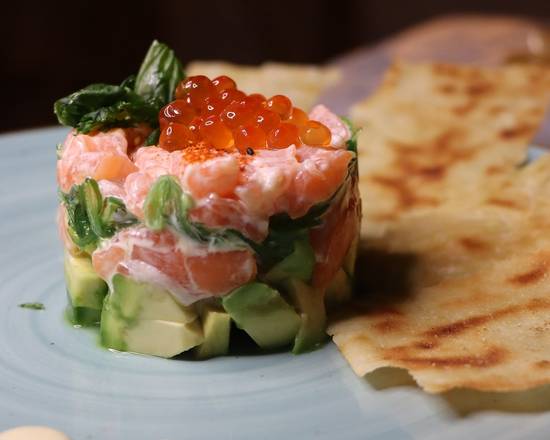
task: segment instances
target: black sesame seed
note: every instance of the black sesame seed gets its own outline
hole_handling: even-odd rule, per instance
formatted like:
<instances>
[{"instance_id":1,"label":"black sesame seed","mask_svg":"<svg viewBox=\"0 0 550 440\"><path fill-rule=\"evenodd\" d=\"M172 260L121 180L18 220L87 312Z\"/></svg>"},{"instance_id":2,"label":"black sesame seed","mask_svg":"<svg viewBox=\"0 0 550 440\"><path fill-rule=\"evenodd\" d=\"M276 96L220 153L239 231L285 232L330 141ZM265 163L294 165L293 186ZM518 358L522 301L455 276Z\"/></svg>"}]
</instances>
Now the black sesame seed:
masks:
<instances>
[{"instance_id":1,"label":"black sesame seed","mask_svg":"<svg viewBox=\"0 0 550 440\"><path fill-rule=\"evenodd\" d=\"M248 147L246 150L247 154L250 155L254 155L255 152L254 151L251 147Z\"/></svg>"}]
</instances>

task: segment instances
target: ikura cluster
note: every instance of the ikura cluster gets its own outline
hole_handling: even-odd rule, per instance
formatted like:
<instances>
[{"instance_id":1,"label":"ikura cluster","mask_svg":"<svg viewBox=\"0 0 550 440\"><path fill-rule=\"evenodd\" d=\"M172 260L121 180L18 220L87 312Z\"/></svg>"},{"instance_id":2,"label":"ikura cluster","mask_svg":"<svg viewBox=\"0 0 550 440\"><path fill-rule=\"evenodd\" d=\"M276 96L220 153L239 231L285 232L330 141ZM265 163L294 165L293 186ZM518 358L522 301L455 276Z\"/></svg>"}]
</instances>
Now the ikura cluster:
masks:
<instances>
[{"instance_id":1,"label":"ikura cluster","mask_svg":"<svg viewBox=\"0 0 550 440\"><path fill-rule=\"evenodd\" d=\"M200 75L187 78L178 85L175 93L176 99L160 110L159 119L161 132L159 146L169 151L181 150L198 143L204 143L217 149L231 151L237 150L244 154L252 154L255 149L274 149L303 144L322 147L331 145L331 131L320 122L310 120L305 112L297 107L293 107L289 98L283 95L276 95L268 99L260 94L247 95L238 89L235 82L227 76L220 76L212 80L204 76Z\"/></svg>"}]
</instances>

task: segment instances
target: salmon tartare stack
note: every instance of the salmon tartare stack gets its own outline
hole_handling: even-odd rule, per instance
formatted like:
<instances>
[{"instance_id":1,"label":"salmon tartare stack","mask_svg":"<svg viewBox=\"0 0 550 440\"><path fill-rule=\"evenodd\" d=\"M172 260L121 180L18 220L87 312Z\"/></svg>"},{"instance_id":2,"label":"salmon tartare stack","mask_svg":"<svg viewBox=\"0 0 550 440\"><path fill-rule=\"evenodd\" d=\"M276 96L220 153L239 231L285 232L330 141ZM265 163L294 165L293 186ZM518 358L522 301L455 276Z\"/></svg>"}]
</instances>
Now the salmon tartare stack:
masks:
<instances>
[{"instance_id":1,"label":"salmon tartare stack","mask_svg":"<svg viewBox=\"0 0 550 440\"><path fill-rule=\"evenodd\" d=\"M263 351L289 347L295 354L313 350L325 342L326 308L350 298L360 221L355 135L349 123L320 104L307 113L282 95L245 94L229 76L211 79L204 76L186 77L179 61L167 46L154 41L137 75L118 85L94 84L57 101L54 108L60 122L73 128L58 148L57 175L60 197L58 225L65 251L65 274L69 304L66 312L75 326L99 326L102 344L111 349L171 358L190 349L198 359L230 354L232 333L243 332Z\"/></svg>"}]
</instances>

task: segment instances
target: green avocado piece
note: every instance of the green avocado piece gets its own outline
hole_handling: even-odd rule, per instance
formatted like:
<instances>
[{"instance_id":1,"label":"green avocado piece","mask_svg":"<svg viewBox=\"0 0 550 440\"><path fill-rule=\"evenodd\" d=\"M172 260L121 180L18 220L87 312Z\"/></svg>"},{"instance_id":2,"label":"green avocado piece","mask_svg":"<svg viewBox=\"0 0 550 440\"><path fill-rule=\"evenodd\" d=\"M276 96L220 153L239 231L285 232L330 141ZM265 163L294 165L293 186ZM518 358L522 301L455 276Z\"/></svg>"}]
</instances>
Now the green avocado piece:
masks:
<instances>
[{"instance_id":1,"label":"green avocado piece","mask_svg":"<svg viewBox=\"0 0 550 440\"><path fill-rule=\"evenodd\" d=\"M294 309L284 300L278 291L263 283L257 282L252 282L236 289L222 299L222 305L240 329L244 330L262 349L272 349L288 345L293 341L301 325L301 319Z\"/></svg>"},{"instance_id":2,"label":"green avocado piece","mask_svg":"<svg viewBox=\"0 0 550 440\"><path fill-rule=\"evenodd\" d=\"M144 320L133 326L127 327L124 333L126 347L126 351L168 358L175 356L196 346L202 343L204 339L200 321L199 319L185 324L176 322L159 320Z\"/></svg>"},{"instance_id":3,"label":"green avocado piece","mask_svg":"<svg viewBox=\"0 0 550 440\"><path fill-rule=\"evenodd\" d=\"M204 342L195 349L195 356L200 359L204 359L228 354L229 348L231 319L228 313L224 311L221 307L217 307L213 305L205 305L200 314L202 323L202 327L204 335Z\"/></svg>"},{"instance_id":4,"label":"green avocado piece","mask_svg":"<svg viewBox=\"0 0 550 440\"><path fill-rule=\"evenodd\" d=\"M310 281L315 263L315 255L308 238L294 241L294 251L288 256L271 268L265 276L266 281L276 284L288 278L293 278L305 281L305 282Z\"/></svg>"},{"instance_id":5,"label":"green avocado piece","mask_svg":"<svg viewBox=\"0 0 550 440\"><path fill-rule=\"evenodd\" d=\"M352 296L352 277L341 267L335 275L326 290L325 299L328 308L330 307L338 305L350 300Z\"/></svg>"},{"instance_id":6,"label":"green avocado piece","mask_svg":"<svg viewBox=\"0 0 550 440\"><path fill-rule=\"evenodd\" d=\"M94 325L98 323L102 307L103 301L108 289L107 285L95 272L89 257L76 257L65 252L64 263L64 268L67 291L69 302L67 310L67 316L72 323L76 325Z\"/></svg>"},{"instance_id":7,"label":"green avocado piece","mask_svg":"<svg viewBox=\"0 0 550 440\"><path fill-rule=\"evenodd\" d=\"M193 321L197 318L197 314L192 307L186 307L178 303L169 292L159 287L146 283L136 281L122 275L118 274L113 277L112 283L113 287L113 291L109 296L109 301L113 308L117 309L118 314L123 318L129 320L161 320L185 323Z\"/></svg>"},{"instance_id":8,"label":"green avocado piece","mask_svg":"<svg viewBox=\"0 0 550 440\"><path fill-rule=\"evenodd\" d=\"M70 303L70 296L69 298L69 303L66 308L66 316L70 323L76 326L82 326L86 327L91 326L96 326L100 323L101 315L101 310L94 309L86 307L73 307Z\"/></svg>"},{"instance_id":9,"label":"green avocado piece","mask_svg":"<svg viewBox=\"0 0 550 440\"><path fill-rule=\"evenodd\" d=\"M103 346L120 351L127 351L163 357L173 357L202 343L204 338L202 329L196 313L193 308L183 306L177 303L168 291L149 284L135 281L121 275L116 275L113 279L113 289L105 299L101 316L100 335Z\"/></svg>"},{"instance_id":10,"label":"green avocado piece","mask_svg":"<svg viewBox=\"0 0 550 440\"><path fill-rule=\"evenodd\" d=\"M100 338L102 345L108 348L120 351L126 351L127 349L124 332L129 323L118 315L115 309L114 310L107 298L101 313L100 330Z\"/></svg>"},{"instance_id":11,"label":"green avocado piece","mask_svg":"<svg viewBox=\"0 0 550 440\"><path fill-rule=\"evenodd\" d=\"M292 353L297 354L314 350L320 346L327 338L326 331L326 314L324 302L324 290L319 288L312 287L298 279L289 279L285 284L286 291L289 295L296 309L300 312L301 324L298 332L295 338Z\"/></svg>"}]
</instances>

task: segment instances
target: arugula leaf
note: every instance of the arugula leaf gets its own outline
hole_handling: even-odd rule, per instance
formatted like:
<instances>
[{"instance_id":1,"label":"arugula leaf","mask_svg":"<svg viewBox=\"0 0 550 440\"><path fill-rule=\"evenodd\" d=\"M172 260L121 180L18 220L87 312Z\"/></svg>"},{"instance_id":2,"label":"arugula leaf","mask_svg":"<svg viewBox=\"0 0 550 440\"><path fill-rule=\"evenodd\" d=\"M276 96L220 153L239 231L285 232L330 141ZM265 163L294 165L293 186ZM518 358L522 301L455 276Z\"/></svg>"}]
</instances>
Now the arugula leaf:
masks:
<instances>
[{"instance_id":1,"label":"arugula leaf","mask_svg":"<svg viewBox=\"0 0 550 440\"><path fill-rule=\"evenodd\" d=\"M73 127L80 133L88 133L95 130L107 130L111 128L134 126L143 122L154 128L158 128L158 113L161 107L172 100L176 86L184 77L182 66L172 50L155 40L151 46L140 68L138 75L126 78L120 85L98 84L93 84L56 101L54 105L54 111L61 124ZM156 140L154 135L149 141Z\"/></svg>"},{"instance_id":2,"label":"arugula leaf","mask_svg":"<svg viewBox=\"0 0 550 440\"><path fill-rule=\"evenodd\" d=\"M358 133L359 133L361 129L354 126L354 125L349 118L341 116L340 119L346 124L350 131L352 135L351 137L346 143L347 150L352 151L357 154L357 141Z\"/></svg>"},{"instance_id":3,"label":"arugula leaf","mask_svg":"<svg viewBox=\"0 0 550 440\"><path fill-rule=\"evenodd\" d=\"M151 45L142 64L135 80L134 91L148 101L155 101L159 103L159 108L172 100L176 88L180 81L184 79L184 72L181 64L175 55L174 51L167 46L155 40Z\"/></svg>"},{"instance_id":4,"label":"arugula leaf","mask_svg":"<svg viewBox=\"0 0 550 440\"><path fill-rule=\"evenodd\" d=\"M68 194L61 193L60 197L66 209L68 221L68 233L75 245L87 252L94 251L100 239L112 237L118 230L135 224L137 220L132 214L128 212L123 202L115 197L102 198L97 182L93 179L87 178L82 184L73 186Z\"/></svg>"}]
</instances>

